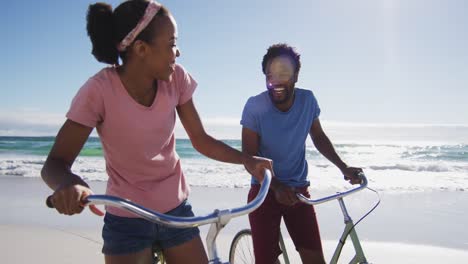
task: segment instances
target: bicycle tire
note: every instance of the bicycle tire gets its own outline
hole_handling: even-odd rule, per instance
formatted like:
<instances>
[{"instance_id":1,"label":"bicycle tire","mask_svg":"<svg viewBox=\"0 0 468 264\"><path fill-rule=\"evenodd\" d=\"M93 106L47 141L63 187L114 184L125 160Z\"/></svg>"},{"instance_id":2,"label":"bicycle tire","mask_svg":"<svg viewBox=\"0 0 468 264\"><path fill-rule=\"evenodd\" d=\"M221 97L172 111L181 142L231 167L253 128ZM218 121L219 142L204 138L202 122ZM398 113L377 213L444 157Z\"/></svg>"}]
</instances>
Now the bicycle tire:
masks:
<instances>
[{"instance_id":1,"label":"bicycle tire","mask_svg":"<svg viewBox=\"0 0 468 264\"><path fill-rule=\"evenodd\" d=\"M253 249L252 235L250 229L243 229L237 233L234 237L230 247L229 260L231 264L251 264L255 263L255 259Z\"/></svg>"}]
</instances>

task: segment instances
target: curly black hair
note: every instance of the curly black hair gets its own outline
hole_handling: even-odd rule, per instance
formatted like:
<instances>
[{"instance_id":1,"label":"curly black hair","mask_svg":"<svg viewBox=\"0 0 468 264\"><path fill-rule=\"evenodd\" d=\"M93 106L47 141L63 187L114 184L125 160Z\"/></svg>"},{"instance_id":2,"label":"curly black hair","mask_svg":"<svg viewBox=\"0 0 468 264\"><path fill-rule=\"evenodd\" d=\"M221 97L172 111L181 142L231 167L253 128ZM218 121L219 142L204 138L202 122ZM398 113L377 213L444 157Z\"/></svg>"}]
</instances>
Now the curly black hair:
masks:
<instances>
[{"instance_id":1,"label":"curly black hair","mask_svg":"<svg viewBox=\"0 0 468 264\"><path fill-rule=\"evenodd\" d=\"M268 62L275 58L279 56L286 55L290 57L294 63L295 69L295 73L299 73L299 72L301 65L300 59L300 55L295 48L287 44L283 43L278 43L280 44L275 44L269 47L266 54L264 56L262 62L262 71L265 75Z\"/></svg>"}]
</instances>

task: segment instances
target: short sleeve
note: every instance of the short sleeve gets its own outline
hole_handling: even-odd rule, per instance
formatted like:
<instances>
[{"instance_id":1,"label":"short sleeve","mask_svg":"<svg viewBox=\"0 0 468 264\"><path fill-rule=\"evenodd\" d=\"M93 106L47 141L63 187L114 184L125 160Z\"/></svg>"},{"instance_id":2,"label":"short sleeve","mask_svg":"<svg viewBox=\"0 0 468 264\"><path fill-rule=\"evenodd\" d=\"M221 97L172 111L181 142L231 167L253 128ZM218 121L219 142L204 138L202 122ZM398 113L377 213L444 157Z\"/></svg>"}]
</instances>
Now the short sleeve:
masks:
<instances>
[{"instance_id":1,"label":"short sleeve","mask_svg":"<svg viewBox=\"0 0 468 264\"><path fill-rule=\"evenodd\" d=\"M182 105L189 101L191 99L194 92L197 86L197 82L195 80L181 65L177 64L174 76L177 87L178 87L179 93L178 105Z\"/></svg>"},{"instance_id":2,"label":"short sleeve","mask_svg":"<svg viewBox=\"0 0 468 264\"><path fill-rule=\"evenodd\" d=\"M242 126L251 130L258 133L258 126L257 121L254 114L254 110L255 104L254 106L253 97L249 98L244 107L241 120L240 123Z\"/></svg>"},{"instance_id":3,"label":"short sleeve","mask_svg":"<svg viewBox=\"0 0 468 264\"><path fill-rule=\"evenodd\" d=\"M318 102L314 94L311 91L312 108L312 113L313 119L311 120L314 120L318 118L320 116L321 110L319 106Z\"/></svg>"},{"instance_id":4,"label":"short sleeve","mask_svg":"<svg viewBox=\"0 0 468 264\"><path fill-rule=\"evenodd\" d=\"M69 110L66 115L67 118L73 121L86 126L95 128L99 123L103 121L104 107L101 92L100 94L99 83L95 79L91 78L83 85L73 99Z\"/></svg>"}]
</instances>

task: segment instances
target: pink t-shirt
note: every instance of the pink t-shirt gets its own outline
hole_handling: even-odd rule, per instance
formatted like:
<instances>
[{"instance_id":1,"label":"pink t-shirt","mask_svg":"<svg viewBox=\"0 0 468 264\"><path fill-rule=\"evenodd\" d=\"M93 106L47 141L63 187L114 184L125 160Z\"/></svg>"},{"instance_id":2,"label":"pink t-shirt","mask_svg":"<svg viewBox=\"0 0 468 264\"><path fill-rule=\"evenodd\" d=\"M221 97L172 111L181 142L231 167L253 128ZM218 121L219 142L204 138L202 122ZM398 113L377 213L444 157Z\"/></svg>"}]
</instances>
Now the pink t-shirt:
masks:
<instances>
[{"instance_id":1,"label":"pink t-shirt","mask_svg":"<svg viewBox=\"0 0 468 264\"><path fill-rule=\"evenodd\" d=\"M114 67L105 68L87 81L73 99L67 118L83 125L96 128L101 140L106 164L106 169L109 176L106 193L133 201L155 211L166 212L176 207L188 197L189 189L181 168L180 160L175 150L174 128L176 119L176 107L185 103L191 99L197 83L181 65L177 65L170 82L158 81L158 89L153 104L149 107L138 104L128 93L122 83ZM116 215L130 217L135 217L135 215L108 206L107 211Z\"/></svg>"}]
</instances>

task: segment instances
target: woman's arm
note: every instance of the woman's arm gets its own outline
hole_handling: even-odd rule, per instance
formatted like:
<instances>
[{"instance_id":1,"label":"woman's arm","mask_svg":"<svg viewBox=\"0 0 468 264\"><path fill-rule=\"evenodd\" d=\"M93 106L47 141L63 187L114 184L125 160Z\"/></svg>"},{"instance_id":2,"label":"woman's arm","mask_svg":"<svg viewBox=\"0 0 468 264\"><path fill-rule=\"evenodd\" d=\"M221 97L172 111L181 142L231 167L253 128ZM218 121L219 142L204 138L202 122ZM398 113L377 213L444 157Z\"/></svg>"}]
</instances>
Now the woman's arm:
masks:
<instances>
[{"instance_id":1,"label":"woman's arm","mask_svg":"<svg viewBox=\"0 0 468 264\"><path fill-rule=\"evenodd\" d=\"M64 185L68 185L72 183L81 183L86 184L80 177L72 173L71 170L72 165L82 148L89 136L93 128L90 128L69 120L67 120L59 131L54 144L41 171L41 175L43 179L52 190L55 190Z\"/></svg>"},{"instance_id":2,"label":"woman's arm","mask_svg":"<svg viewBox=\"0 0 468 264\"><path fill-rule=\"evenodd\" d=\"M206 133L192 99L184 104L177 107L177 111L182 124L184 127L191 141L194 148L202 154L213 159L224 162L238 164L244 164L245 168L260 181L263 179L263 169L266 168L272 170L271 164L270 160L243 153L212 137Z\"/></svg>"},{"instance_id":3,"label":"woman's arm","mask_svg":"<svg viewBox=\"0 0 468 264\"><path fill-rule=\"evenodd\" d=\"M66 120L56 137L55 142L51 150L41 171L41 176L44 181L54 192L51 197L51 201L54 206L60 213L70 215L81 212L83 209L81 202L84 198L92 193L87 183L71 171L72 165L78 155L93 129L70 120Z\"/></svg>"}]
</instances>

